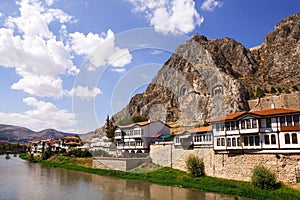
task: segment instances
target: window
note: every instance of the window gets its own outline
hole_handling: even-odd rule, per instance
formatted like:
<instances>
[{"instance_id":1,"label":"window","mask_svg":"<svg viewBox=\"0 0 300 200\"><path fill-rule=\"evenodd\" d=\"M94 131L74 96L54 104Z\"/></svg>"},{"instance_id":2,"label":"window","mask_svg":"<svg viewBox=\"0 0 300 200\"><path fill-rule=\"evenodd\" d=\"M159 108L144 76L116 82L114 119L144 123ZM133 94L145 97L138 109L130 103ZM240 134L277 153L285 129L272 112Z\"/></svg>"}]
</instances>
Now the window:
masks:
<instances>
[{"instance_id":1,"label":"window","mask_svg":"<svg viewBox=\"0 0 300 200\"><path fill-rule=\"evenodd\" d=\"M264 138L266 146L267 145L269 145L270 144L269 135L265 135Z\"/></svg>"},{"instance_id":2,"label":"window","mask_svg":"<svg viewBox=\"0 0 300 200\"><path fill-rule=\"evenodd\" d=\"M217 138L217 146L220 146L220 138Z\"/></svg>"},{"instance_id":3,"label":"window","mask_svg":"<svg viewBox=\"0 0 300 200\"><path fill-rule=\"evenodd\" d=\"M254 140L253 136L250 136L249 139L250 146L254 146Z\"/></svg>"},{"instance_id":4,"label":"window","mask_svg":"<svg viewBox=\"0 0 300 200\"><path fill-rule=\"evenodd\" d=\"M271 137L271 144L276 144L276 138L275 134L272 134Z\"/></svg>"},{"instance_id":5,"label":"window","mask_svg":"<svg viewBox=\"0 0 300 200\"><path fill-rule=\"evenodd\" d=\"M246 121L247 129L251 129L251 124L250 119L247 119Z\"/></svg>"},{"instance_id":6,"label":"window","mask_svg":"<svg viewBox=\"0 0 300 200\"><path fill-rule=\"evenodd\" d=\"M225 125L227 131L230 130L230 123L228 122L226 122Z\"/></svg>"},{"instance_id":7,"label":"window","mask_svg":"<svg viewBox=\"0 0 300 200\"><path fill-rule=\"evenodd\" d=\"M236 138L232 138L232 146L236 146Z\"/></svg>"},{"instance_id":8,"label":"window","mask_svg":"<svg viewBox=\"0 0 300 200\"><path fill-rule=\"evenodd\" d=\"M236 130L236 123L235 122L231 122L230 124L231 126L231 130Z\"/></svg>"},{"instance_id":9,"label":"window","mask_svg":"<svg viewBox=\"0 0 300 200\"><path fill-rule=\"evenodd\" d=\"M292 116L286 116L287 126L292 126Z\"/></svg>"},{"instance_id":10,"label":"window","mask_svg":"<svg viewBox=\"0 0 300 200\"><path fill-rule=\"evenodd\" d=\"M297 138L297 134L296 133L292 133L292 144L298 144Z\"/></svg>"},{"instance_id":11,"label":"window","mask_svg":"<svg viewBox=\"0 0 300 200\"><path fill-rule=\"evenodd\" d=\"M271 128L272 126L271 127L272 122L271 124L271 118L267 118L266 121L266 126L267 128Z\"/></svg>"},{"instance_id":12,"label":"window","mask_svg":"<svg viewBox=\"0 0 300 200\"><path fill-rule=\"evenodd\" d=\"M244 146L248 146L249 141L248 143L248 137L244 137Z\"/></svg>"},{"instance_id":13,"label":"window","mask_svg":"<svg viewBox=\"0 0 300 200\"><path fill-rule=\"evenodd\" d=\"M260 145L260 141L259 136L255 136L255 146L259 146Z\"/></svg>"},{"instance_id":14,"label":"window","mask_svg":"<svg viewBox=\"0 0 300 200\"><path fill-rule=\"evenodd\" d=\"M216 125L216 130L219 131L220 131L220 124L218 122Z\"/></svg>"},{"instance_id":15,"label":"window","mask_svg":"<svg viewBox=\"0 0 300 200\"><path fill-rule=\"evenodd\" d=\"M222 123L220 124L221 128L221 131L224 131L225 127L224 129L224 123Z\"/></svg>"},{"instance_id":16,"label":"window","mask_svg":"<svg viewBox=\"0 0 300 200\"><path fill-rule=\"evenodd\" d=\"M227 146L230 147L231 147L231 138L227 138Z\"/></svg>"},{"instance_id":17,"label":"window","mask_svg":"<svg viewBox=\"0 0 300 200\"><path fill-rule=\"evenodd\" d=\"M285 118L286 117L282 116L280 118L280 126L286 126L285 122Z\"/></svg>"},{"instance_id":18,"label":"window","mask_svg":"<svg viewBox=\"0 0 300 200\"><path fill-rule=\"evenodd\" d=\"M245 129L245 120L241 120L241 129Z\"/></svg>"},{"instance_id":19,"label":"window","mask_svg":"<svg viewBox=\"0 0 300 200\"><path fill-rule=\"evenodd\" d=\"M297 115L295 115L293 116L294 126L298 126L299 124L299 116Z\"/></svg>"},{"instance_id":20,"label":"window","mask_svg":"<svg viewBox=\"0 0 300 200\"><path fill-rule=\"evenodd\" d=\"M241 146L240 136L239 138L238 136L237 141L237 146Z\"/></svg>"},{"instance_id":21,"label":"window","mask_svg":"<svg viewBox=\"0 0 300 200\"><path fill-rule=\"evenodd\" d=\"M221 146L225 146L225 138L221 138Z\"/></svg>"},{"instance_id":22,"label":"window","mask_svg":"<svg viewBox=\"0 0 300 200\"><path fill-rule=\"evenodd\" d=\"M211 141L212 140L212 136L210 135L208 135L208 141Z\"/></svg>"},{"instance_id":23,"label":"window","mask_svg":"<svg viewBox=\"0 0 300 200\"><path fill-rule=\"evenodd\" d=\"M288 133L287 132L284 136L285 140L285 144L290 144L290 134Z\"/></svg>"},{"instance_id":24,"label":"window","mask_svg":"<svg viewBox=\"0 0 300 200\"><path fill-rule=\"evenodd\" d=\"M257 128L257 120L256 119L252 119L252 128Z\"/></svg>"}]
</instances>

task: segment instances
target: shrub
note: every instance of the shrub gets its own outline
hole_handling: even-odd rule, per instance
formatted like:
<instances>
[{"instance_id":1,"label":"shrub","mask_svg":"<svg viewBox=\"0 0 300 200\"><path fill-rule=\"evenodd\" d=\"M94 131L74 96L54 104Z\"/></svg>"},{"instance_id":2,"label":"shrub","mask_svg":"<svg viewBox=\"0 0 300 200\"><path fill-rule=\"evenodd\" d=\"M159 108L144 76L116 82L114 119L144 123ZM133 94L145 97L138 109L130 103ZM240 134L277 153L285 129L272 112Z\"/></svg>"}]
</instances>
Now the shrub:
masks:
<instances>
[{"instance_id":1,"label":"shrub","mask_svg":"<svg viewBox=\"0 0 300 200\"><path fill-rule=\"evenodd\" d=\"M270 92L272 93L276 93L278 91L273 87L272 86Z\"/></svg>"},{"instance_id":2,"label":"shrub","mask_svg":"<svg viewBox=\"0 0 300 200\"><path fill-rule=\"evenodd\" d=\"M42 160L46 160L52 156L53 154L51 150L47 148L47 149L43 151L42 156Z\"/></svg>"},{"instance_id":3,"label":"shrub","mask_svg":"<svg viewBox=\"0 0 300 200\"><path fill-rule=\"evenodd\" d=\"M265 95L265 91L262 89L258 87L256 93L256 97L259 98L266 96Z\"/></svg>"},{"instance_id":4,"label":"shrub","mask_svg":"<svg viewBox=\"0 0 300 200\"><path fill-rule=\"evenodd\" d=\"M186 166L188 171L191 175L193 177L199 177L205 175L204 172L204 164L203 159L201 159L198 157L194 155L190 155L187 159L186 162Z\"/></svg>"},{"instance_id":5,"label":"shrub","mask_svg":"<svg viewBox=\"0 0 300 200\"><path fill-rule=\"evenodd\" d=\"M274 189L274 188L276 184L276 179L275 174L262 165L258 165L252 170L252 174L251 181L254 186L257 187L261 189L265 189L270 190Z\"/></svg>"}]
</instances>

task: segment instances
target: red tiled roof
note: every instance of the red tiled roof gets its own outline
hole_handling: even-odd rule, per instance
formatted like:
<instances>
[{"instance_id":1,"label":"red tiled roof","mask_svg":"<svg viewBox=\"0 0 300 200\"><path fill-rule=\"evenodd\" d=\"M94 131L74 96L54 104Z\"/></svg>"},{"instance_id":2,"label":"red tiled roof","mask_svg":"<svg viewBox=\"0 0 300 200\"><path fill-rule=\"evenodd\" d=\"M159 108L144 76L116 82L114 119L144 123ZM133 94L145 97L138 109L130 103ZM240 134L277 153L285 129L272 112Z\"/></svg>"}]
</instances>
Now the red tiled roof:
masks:
<instances>
[{"instance_id":1,"label":"red tiled roof","mask_svg":"<svg viewBox=\"0 0 300 200\"><path fill-rule=\"evenodd\" d=\"M211 126L203 126L205 127L194 128L186 130L191 133L196 133L207 132L212 130Z\"/></svg>"},{"instance_id":2,"label":"red tiled roof","mask_svg":"<svg viewBox=\"0 0 300 200\"><path fill-rule=\"evenodd\" d=\"M136 124L142 126L147 125L151 122L145 121L143 122L138 122L134 124Z\"/></svg>"},{"instance_id":3,"label":"red tiled roof","mask_svg":"<svg viewBox=\"0 0 300 200\"><path fill-rule=\"evenodd\" d=\"M246 112L248 111L233 113L235 114L230 114L225 116L219 117L210 121L211 122L225 121L229 120L233 120L245 114L251 114L259 116L269 116L276 115L287 114L300 113L300 110L298 109L294 109L278 108L274 108L276 109L260 110L256 111L252 111Z\"/></svg>"},{"instance_id":4,"label":"red tiled roof","mask_svg":"<svg viewBox=\"0 0 300 200\"><path fill-rule=\"evenodd\" d=\"M212 122L223 121L236 119L237 118L245 114L246 113L248 112L246 111L242 111L244 112L239 112L235 113L220 117L214 119L209 122Z\"/></svg>"},{"instance_id":5,"label":"red tiled roof","mask_svg":"<svg viewBox=\"0 0 300 200\"><path fill-rule=\"evenodd\" d=\"M276 108L274 109L262 110L256 111L252 111L248 112L256 115L266 116L264 115L274 115L285 114L300 113L300 110L296 109L292 109L280 108Z\"/></svg>"}]
</instances>

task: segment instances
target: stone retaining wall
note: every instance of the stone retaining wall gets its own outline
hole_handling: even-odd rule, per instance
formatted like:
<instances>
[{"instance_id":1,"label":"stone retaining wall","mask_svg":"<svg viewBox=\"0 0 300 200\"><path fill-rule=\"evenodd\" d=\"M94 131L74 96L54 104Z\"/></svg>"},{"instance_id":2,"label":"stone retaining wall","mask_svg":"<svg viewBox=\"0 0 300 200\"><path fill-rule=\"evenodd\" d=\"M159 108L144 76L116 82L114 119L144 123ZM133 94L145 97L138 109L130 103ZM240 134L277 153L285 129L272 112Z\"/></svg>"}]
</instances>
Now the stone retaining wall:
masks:
<instances>
[{"instance_id":1,"label":"stone retaining wall","mask_svg":"<svg viewBox=\"0 0 300 200\"><path fill-rule=\"evenodd\" d=\"M181 148L174 148L174 146L168 145L152 145L151 147L150 156L153 163L163 166L167 166L170 167L172 162L172 167L178 169L186 171L185 165L185 161L190 154L194 154L199 156L199 157L203 158L205 166L205 173L210 176L229 179L249 181L251 177L251 173L253 168L258 164L262 164L268 168L276 174L278 181L286 183L296 183L296 177L297 169L300 169L300 155L269 154L238 154L234 155L222 154L215 154L212 148L201 148L190 150L184 150Z\"/></svg>"},{"instance_id":2,"label":"stone retaining wall","mask_svg":"<svg viewBox=\"0 0 300 200\"><path fill-rule=\"evenodd\" d=\"M93 160L93 168L110 169L125 171L127 171L136 167L142 164L142 163L151 161L151 159L149 158L120 158L102 157L94 157Z\"/></svg>"}]
</instances>

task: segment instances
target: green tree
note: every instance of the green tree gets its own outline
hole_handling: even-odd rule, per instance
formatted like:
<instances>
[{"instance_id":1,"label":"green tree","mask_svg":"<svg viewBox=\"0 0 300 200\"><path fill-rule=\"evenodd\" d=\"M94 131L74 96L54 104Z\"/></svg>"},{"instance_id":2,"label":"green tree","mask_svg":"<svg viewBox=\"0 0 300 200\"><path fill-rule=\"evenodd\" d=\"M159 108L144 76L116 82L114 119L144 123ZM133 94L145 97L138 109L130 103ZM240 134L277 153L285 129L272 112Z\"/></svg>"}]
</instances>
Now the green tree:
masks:
<instances>
[{"instance_id":1,"label":"green tree","mask_svg":"<svg viewBox=\"0 0 300 200\"><path fill-rule=\"evenodd\" d=\"M198 156L194 155L191 155L187 158L186 163L186 167L188 171L191 175L193 177L199 177L205 175L204 170L204 163L202 158L201 160Z\"/></svg>"},{"instance_id":2,"label":"green tree","mask_svg":"<svg viewBox=\"0 0 300 200\"><path fill-rule=\"evenodd\" d=\"M140 116L136 115L138 116L127 116L124 118L120 120L118 124L121 126L129 125L130 124L140 122L147 121L149 118L146 116Z\"/></svg>"},{"instance_id":3,"label":"green tree","mask_svg":"<svg viewBox=\"0 0 300 200\"><path fill-rule=\"evenodd\" d=\"M111 139L113 139L115 135L115 127L111 127L107 129L106 132L106 136Z\"/></svg>"},{"instance_id":4,"label":"green tree","mask_svg":"<svg viewBox=\"0 0 300 200\"><path fill-rule=\"evenodd\" d=\"M261 189L265 189L269 190L274 189L274 188L276 184L276 178L275 174L262 165L261 164L254 167L254 169L252 171L251 181L253 185L253 186L257 187Z\"/></svg>"},{"instance_id":5,"label":"green tree","mask_svg":"<svg viewBox=\"0 0 300 200\"><path fill-rule=\"evenodd\" d=\"M259 98L266 96L265 95L265 91L259 87L258 86L256 93L256 97Z\"/></svg>"}]
</instances>

